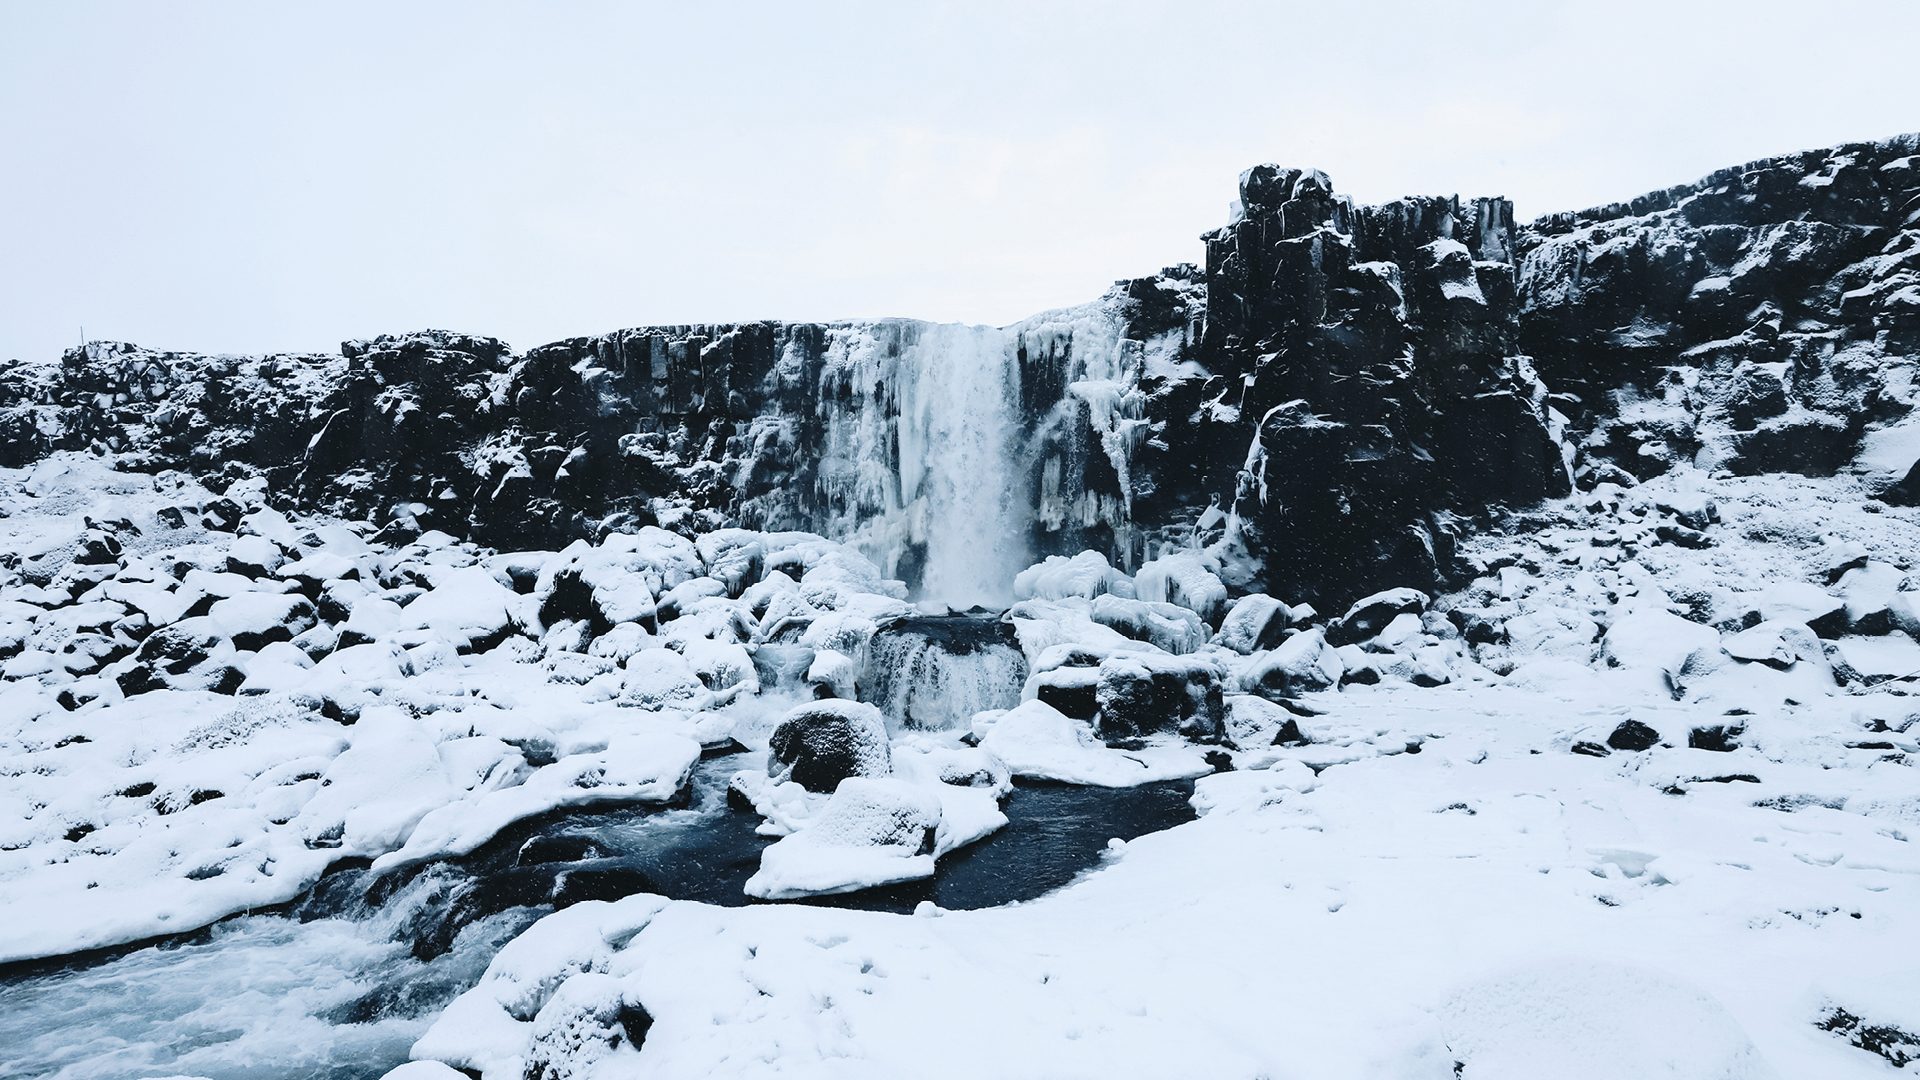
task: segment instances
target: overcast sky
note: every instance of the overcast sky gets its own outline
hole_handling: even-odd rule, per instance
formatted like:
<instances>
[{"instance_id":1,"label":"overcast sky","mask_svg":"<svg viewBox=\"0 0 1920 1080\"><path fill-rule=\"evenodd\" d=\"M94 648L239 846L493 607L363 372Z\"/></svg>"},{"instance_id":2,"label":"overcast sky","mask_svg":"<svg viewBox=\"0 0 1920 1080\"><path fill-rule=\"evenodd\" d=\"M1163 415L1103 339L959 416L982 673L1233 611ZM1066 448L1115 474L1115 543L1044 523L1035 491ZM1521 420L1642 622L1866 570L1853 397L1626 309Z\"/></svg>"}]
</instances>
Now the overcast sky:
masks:
<instances>
[{"instance_id":1,"label":"overcast sky","mask_svg":"<svg viewBox=\"0 0 1920 1080\"><path fill-rule=\"evenodd\" d=\"M997 324L1097 296L1111 280L1202 256L1197 234L1223 222L1239 170L1263 160L1325 168L1339 189L1371 202L1406 193L1508 194L1523 217L1626 197L1763 155L1920 129L1920 2L1885 2L1325 3L539 3L6 3L0 7L0 357L51 358L81 335L209 351L329 350L344 338L433 326L494 335L519 346L644 323L901 315Z\"/></svg>"}]
</instances>

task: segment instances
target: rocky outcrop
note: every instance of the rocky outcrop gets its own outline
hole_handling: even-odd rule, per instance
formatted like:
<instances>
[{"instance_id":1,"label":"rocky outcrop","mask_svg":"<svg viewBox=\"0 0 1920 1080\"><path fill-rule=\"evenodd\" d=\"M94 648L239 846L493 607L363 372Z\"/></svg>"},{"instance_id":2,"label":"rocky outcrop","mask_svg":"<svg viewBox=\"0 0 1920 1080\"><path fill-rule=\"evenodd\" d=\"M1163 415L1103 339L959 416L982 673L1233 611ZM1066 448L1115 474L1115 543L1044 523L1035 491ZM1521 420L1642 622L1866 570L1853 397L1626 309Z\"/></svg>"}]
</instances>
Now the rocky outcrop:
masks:
<instances>
[{"instance_id":1,"label":"rocky outcrop","mask_svg":"<svg viewBox=\"0 0 1920 1080\"><path fill-rule=\"evenodd\" d=\"M889 573L957 606L1003 606L1013 572L1042 556L1092 549L1127 571L1172 552L1205 552L1203 568L1235 596L1264 591L1333 612L1382 587L1429 589L1449 575L1462 518L1609 480L1631 484L1683 462L1735 472L1860 470L1886 501L1920 500L1911 359L1920 339L1920 136L1767 159L1626 203L1517 224L1507 200L1420 196L1366 208L1337 194L1325 173L1263 164L1243 174L1234 220L1204 237L1206 262L1118 283L1100 300L996 330L902 321L656 326L555 342L517 354L495 339L431 331L346 343L338 355L209 356L101 342L67 352L59 364L0 368L0 464L22 465L55 450L94 449L141 469L184 469L216 484L255 471L304 504L388 524L398 538L435 528L501 548L546 547L655 524L689 535L730 525L848 536Z\"/></svg>"},{"instance_id":2,"label":"rocky outcrop","mask_svg":"<svg viewBox=\"0 0 1920 1080\"><path fill-rule=\"evenodd\" d=\"M1920 334L1920 135L1763 159L1625 203L1542 218L1520 234L1521 342L1580 430L1585 474L1598 481L1626 472L1645 479L1682 460L1739 474L1783 471L1828 474L1853 466L1863 448L1873 453L1860 466L1878 488L1891 489L1907 477L1920 442L1894 431L1915 404L1908 376Z\"/></svg>"},{"instance_id":3,"label":"rocky outcrop","mask_svg":"<svg viewBox=\"0 0 1920 1080\"><path fill-rule=\"evenodd\" d=\"M1228 432L1198 444L1218 454L1205 472L1230 503L1265 571L1257 581L1232 582L1329 604L1351 600L1359 578L1348 568L1365 565L1370 581L1417 585L1437 579L1451 555L1448 512L1563 493L1569 484L1543 386L1520 351L1511 205L1503 199L1418 198L1362 208L1335 194L1326 174L1268 165L1243 173L1237 220L1206 237L1208 318L1198 357L1210 375L1208 398L1194 420Z\"/></svg>"}]
</instances>

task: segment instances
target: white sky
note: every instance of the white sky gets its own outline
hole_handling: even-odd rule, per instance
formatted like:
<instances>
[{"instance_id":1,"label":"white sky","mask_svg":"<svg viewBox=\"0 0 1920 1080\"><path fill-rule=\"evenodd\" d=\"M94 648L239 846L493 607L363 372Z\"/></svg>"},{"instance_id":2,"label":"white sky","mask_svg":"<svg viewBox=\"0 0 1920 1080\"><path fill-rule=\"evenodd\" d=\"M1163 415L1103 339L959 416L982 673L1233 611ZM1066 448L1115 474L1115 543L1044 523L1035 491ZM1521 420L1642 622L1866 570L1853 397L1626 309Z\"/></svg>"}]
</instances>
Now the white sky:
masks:
<instances>
[{"instance_id":1,"label":"white sky","mask_svg":"<svg viewBox=\"0 0 1920 1080\"><path fill-rule=\"evenodd\" d=\"M1263 160L1326 168L1338 189L1372 202L1407 193L1509 194L1523 217L1615 200L1766 154L1920 129L1920 2L1650 2L1098 3L343 3L317 4L6 2L0 8L0 357L52 359L81 334L207 351L328 350L344 338L432 326L496 335L518 346L645 323L898 315L997 323L1097 296L1111 280L1202 256L1196 235L1222 222L1240 169Z\"/></svg>"}]
</instances>

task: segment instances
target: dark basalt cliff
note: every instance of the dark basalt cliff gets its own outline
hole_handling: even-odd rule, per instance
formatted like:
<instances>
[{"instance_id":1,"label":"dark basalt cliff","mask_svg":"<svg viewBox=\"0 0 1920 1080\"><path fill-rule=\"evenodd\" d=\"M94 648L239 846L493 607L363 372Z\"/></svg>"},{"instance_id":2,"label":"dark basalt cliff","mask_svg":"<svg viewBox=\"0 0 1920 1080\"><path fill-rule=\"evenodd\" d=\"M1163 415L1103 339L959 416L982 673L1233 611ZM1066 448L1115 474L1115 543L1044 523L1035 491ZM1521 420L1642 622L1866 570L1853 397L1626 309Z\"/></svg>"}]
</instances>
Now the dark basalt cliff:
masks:
<instances>
[{"instance_id":1,"label":"dark basalt cliff","mask_svg":"<svg viewBox=\"0 0 1920 1080\"><path fill-rule=\"evenodd\" d=\"M1763 159L1623 204L1545 217L1520 234L1521 343L1580 429L1582 457L1598 470L1614 465L1644 478L1683 460L1742 473L1777 471L1832 473L1852 465L1870 428L1904 418L1914 404L1910 382L1920 331L1920 136ZM1869 480L1879 486L1907 478L1880 475L1868 464ZM1906 488L1885 490L1887 497L1912 499L1911 480Z\"/></svg>"},{"instance_id":2,"label":"dark basalt cliff","mask_svg":"<svg viewBox=\"0 0 1920 1080\"><path fill-rule=\"evenodd\" d=\"M890 569L916 580L936 543L939 470L926 464L953 440L930 407L987 411L1020 556L1095 548L1128 565L1174 546L1211 546L1229 584L1334 604L1382 585L1429 585L1446 576L1462 518L1606 481L1630 483L1684 463L1736 472L1857 470L1889 501L1920 497L1907 431L1920 329L1920 137L1769 158L1626 203L1517 224L1506 199L1415 198L1355 207L1319 172L1260 165L1242 176L1236 219L1205 237L1205 264L1120 283L1098 302L993 331L904 322L650 327L557 342L517 354L495 339L432 331L346 343L339 355L207 356L98 341L47 364L0 367L0 465L24 465L58 449L115 452L132 464L216 476L261 470L286 498L411 529L439 528L501 547L544 545L649 521L692 532L732 523L848 534L892 523ZM927 373L955 366L994 378L961 383L981 396L956 400Z\"/></svg>"},{"instance_id":3,"label":"dark basalt cliff","mask_svg":"<svg viewBox=\"0 0 1920 1080\"><path fill-rule=\"evenodd\" d=\"M1431 583L1450 557L1449 512L1567 493L1570 484L1542 385L1519 350L1511 204L1502 199L1419 198L1360 208L1334 196L1325 174L1261 166L1241 179L1241 219L1206 237L1208 308L1199 357L1220 390L1196 419L1229 427L1222 441L1241 452L1233 495L1251 547L1264 558L1268 586L1288 596L1311 596L1363 566L1371 579Z\"/></svg>"}]
</instances>

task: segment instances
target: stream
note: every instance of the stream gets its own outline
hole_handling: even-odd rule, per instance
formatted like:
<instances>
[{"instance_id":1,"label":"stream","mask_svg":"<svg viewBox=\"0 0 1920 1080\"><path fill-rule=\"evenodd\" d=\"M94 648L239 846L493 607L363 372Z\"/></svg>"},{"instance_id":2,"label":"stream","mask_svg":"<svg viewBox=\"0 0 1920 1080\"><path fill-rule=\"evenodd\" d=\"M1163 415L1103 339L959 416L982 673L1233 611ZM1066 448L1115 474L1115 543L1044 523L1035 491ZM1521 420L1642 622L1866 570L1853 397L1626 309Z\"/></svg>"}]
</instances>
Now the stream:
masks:
<instances>
[{"instance_id":1,"label":"stream","mask_svg":"<svg viewBox=\"0 0 1920 1080\"><path fill-rule=\"evenodd\" d=\"M568 903L647 892L732 907L750 902L742 890L768 840L755 834L759 816L727 808L725 782L750 759L740 753L700 762L686 808L626 807L559 813L519 823L472 855L372 878L364 868L336 869L300 900L274 912L237 916L179 938L100 955L0 969L0 1076L72 1080L181 1075L220 1080L377 1077L405 1060L409 1046L453 998L476 982L497 950L536 919ZM933 879L804 902L902 912L928 900L948 909L984 908L1038 897L1097 867L1108 838L1130 839L1192 820L1191 783L1162 783L1125 790L1019 783L1004 806L1011 823L993 836L945 857Z\"/></svg>"}]
</instances>

